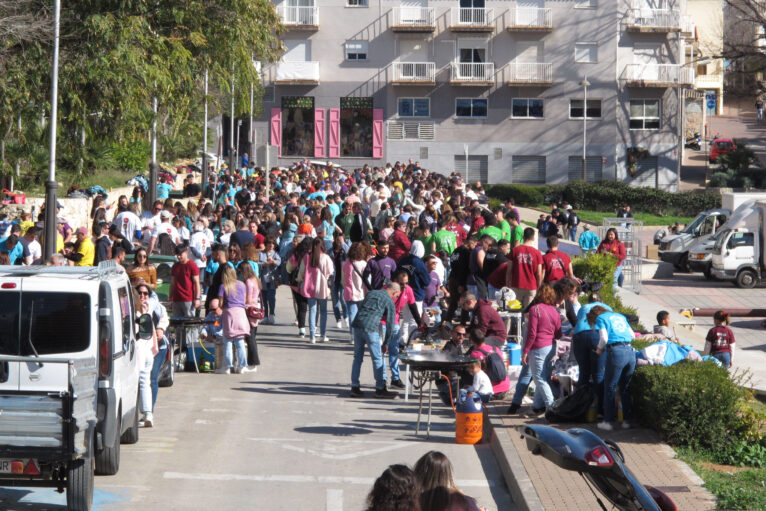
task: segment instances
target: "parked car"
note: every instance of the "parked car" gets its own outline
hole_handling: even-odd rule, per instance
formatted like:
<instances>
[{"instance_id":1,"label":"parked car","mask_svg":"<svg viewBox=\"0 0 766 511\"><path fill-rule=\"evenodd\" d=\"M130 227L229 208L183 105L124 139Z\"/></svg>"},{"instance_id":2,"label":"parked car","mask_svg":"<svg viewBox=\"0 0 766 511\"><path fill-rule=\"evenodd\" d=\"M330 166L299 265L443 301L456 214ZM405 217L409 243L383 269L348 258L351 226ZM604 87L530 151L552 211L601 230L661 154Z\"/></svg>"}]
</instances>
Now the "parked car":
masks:
<instances>
[{"instance_id":1,"label":"parked car","mask_svg":"<svg viewBox=\"0 0 766 511\"><path fill-rule=\"evenodd\" d=\"M709 159L710 163L716 163L718 158L723 155L731 151L737 149L732 139L717 138L713 140L710 146Z\"/></svg>"}]
</instances>

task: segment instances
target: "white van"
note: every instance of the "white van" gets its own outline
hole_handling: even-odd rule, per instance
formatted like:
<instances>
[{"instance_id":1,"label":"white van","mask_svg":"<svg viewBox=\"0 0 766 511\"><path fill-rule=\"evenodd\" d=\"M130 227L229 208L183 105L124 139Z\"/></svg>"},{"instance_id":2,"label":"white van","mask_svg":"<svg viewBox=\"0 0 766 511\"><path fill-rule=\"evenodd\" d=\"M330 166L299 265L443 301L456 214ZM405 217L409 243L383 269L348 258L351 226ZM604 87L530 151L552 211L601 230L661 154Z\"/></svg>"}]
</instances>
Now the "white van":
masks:
<instances>
[{"instance_id":1,"label":"white van","mask_svg":"<svg viewBox=\"0 0 766 511\"><path fill-rule=\"evenodd\" d=\"M0 486L43 486L67 490L68 510L87 511L92 505L94 473L115 474L120 466L120 442L135 443L138 439L138 379L135 319L132 290L127 276L110 260L93 267L0 266Z\"/></svg>"}]
</instances>

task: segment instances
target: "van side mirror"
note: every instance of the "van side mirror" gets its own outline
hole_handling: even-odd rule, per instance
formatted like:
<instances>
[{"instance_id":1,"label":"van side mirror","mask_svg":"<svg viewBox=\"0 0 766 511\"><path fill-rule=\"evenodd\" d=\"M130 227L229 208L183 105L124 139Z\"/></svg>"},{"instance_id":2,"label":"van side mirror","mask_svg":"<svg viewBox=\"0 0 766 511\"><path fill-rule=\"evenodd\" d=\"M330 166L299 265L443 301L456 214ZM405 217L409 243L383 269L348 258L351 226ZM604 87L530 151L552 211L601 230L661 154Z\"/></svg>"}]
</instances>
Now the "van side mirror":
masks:
<instances>
[{"instance_id":1,"label":"van side mirror","mask_svg":"<svg viewBox=\"0 0 766 511\"><path fill-rule=\"evenodd\" d=\"M137 321L138 327L138 333L137 335L139 339L151 339L153 335L154 331L154 326L153 321L151 315L147 314L143 314L143 315L139 317Z\"/></svg>"}]
</instances>

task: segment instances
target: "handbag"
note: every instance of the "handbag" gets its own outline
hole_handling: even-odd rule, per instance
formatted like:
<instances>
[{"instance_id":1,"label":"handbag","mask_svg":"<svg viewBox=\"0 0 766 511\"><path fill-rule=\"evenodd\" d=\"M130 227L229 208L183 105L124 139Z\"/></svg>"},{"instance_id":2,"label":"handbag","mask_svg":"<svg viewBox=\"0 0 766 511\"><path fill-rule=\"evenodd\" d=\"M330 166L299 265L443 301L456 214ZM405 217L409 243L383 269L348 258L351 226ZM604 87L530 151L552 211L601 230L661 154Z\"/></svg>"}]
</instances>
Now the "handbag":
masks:
<instances>
[{"instance_id":1,"label":"handbag","mask_svg":"<svg viewBox=\"0 0 766 511\"><path fill-rule=\"evenodd\" d=\"M246 314L249 319L254 320L262 320L265 316L265 312L262 306L260 298L260 292L256 294L258 305L246 305Z\"/></svg>"}]
</instances>

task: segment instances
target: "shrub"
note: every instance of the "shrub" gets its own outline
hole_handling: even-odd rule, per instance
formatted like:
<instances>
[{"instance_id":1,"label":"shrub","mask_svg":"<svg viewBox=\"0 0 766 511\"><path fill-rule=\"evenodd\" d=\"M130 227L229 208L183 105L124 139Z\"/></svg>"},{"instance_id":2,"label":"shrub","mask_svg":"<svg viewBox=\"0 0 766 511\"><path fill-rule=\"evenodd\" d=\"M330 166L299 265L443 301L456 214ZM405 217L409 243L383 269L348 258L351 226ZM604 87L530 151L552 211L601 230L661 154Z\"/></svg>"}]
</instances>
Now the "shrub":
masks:
<instances>
[{"instance_id":1,"label":"shrub","mask_svg":"<svg viewBox=\"0 0 766 511\"><path fill-rule=\"evenodd\" d=\"M741 416L740 404L747 392L730 378L727 370L712 362L691 362L683 361L671 366L644 366L637 369L633 377L631 388L636 415L642 423L660 432L670 444L719 451L725 450L729 444L745 438L749 428Z\"/></svg>"},{"instance_id":2,"label":"shrub","mask_svg":"<svg viewBox=\"0 0 766 511\"><path fill-rule=\"evenodd\" d=\"M491 198L495 198L503 201L512 198L516 205L527 207L535 207L544 203L545 199L545 190L548 186L530 186L507 184L496 184L494 185L487 185L485 188L487 195Z\"/></svg>"},{"instance_id":3,"label":"shrub","mask_svg":"<svg viewBox=\"0 0 766 511\"><path fill-rule=\"evenodd\" d=\"M112 150L114 160L120 170L137 172L138 173L142 172L148 168L148 160L150 152L149 144L145 141L141 140L123 143L115 143Z\"/></svg>"},{"instance_id":4,"label":"shrub","mask_svg":"<svg viewBox=\"0 0 766 511\"><path fill-rule=\"evenodd\" d=\"M714 461L721 464L762 468L766 468L766 446L762 442L752 443L745 440L730 443L724 450L717 452L711 454Z\"/></svg>"},{"instance_id":5,"label":"shrub","mask_svg":"<svg viewBox=\"0 0 766 511\"><path fill-rule=\"evenodd\" d=\"M619 298L615 295L613 290L614 274L617 264L617 258L610 254L590 254L586 256L575 257L572 259L573 271L578 278L592 282L602 282L602 287L598 292L602 302L608 305L616 312L629 316L636 316L636 310L630 307L623 305ZM641 329L640 325L633 324L632 327Z\"/></svg>"}]
</instances>

